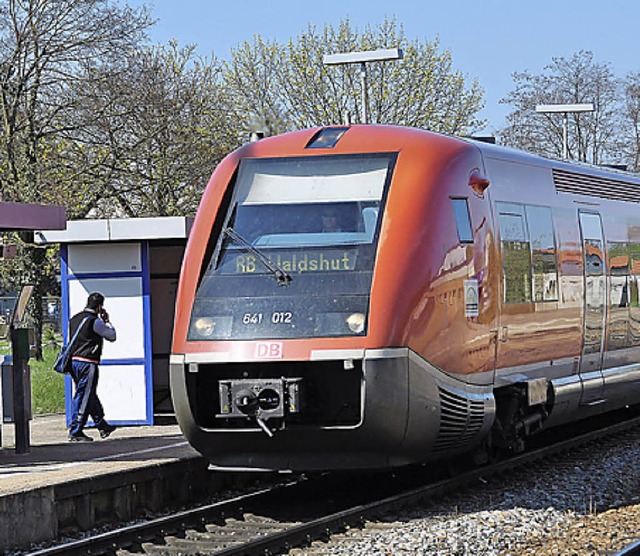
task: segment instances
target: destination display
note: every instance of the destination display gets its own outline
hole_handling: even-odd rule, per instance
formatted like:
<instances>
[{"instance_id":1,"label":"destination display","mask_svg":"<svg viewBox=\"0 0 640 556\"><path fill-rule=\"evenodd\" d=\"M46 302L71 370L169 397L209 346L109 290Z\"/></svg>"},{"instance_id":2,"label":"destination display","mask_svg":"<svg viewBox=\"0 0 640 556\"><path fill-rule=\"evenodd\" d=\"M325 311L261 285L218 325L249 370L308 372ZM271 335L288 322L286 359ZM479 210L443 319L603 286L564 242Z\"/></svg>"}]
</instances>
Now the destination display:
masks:
<instances>
[{"instance_id":1,"label":"destination display","mask_svg":"<svg viewBox=\"0 0 640 556\"><path fill-rule=\"evenodd\" d=\"M265 252L265 256L278 267L284 271L290 273L323 272L331 272L352 271L356 269L357 249L307 249L302 251L298 249L294 251L277 251ZM236 252L230 250L227 253L221 266L221 274L243 274L264 273L265 269L258 257L251 253L243 252Z\"/></svg>"}]
</instances>

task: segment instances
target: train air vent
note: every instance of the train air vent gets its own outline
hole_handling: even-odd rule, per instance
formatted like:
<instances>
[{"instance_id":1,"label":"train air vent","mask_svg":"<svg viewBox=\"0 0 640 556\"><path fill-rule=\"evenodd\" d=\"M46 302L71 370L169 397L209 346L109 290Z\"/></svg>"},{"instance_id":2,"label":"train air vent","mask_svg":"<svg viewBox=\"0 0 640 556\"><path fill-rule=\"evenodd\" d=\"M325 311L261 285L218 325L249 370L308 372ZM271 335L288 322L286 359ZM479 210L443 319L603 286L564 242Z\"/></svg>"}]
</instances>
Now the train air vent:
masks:
<instances>
[{"instance_id":1,"label":"train air vent","mask_svg":"<svg viewBox=\"0 0 640 556\"><path fill-rule=\"evenodd\" d=\"M618 200L640 203L640 183L636 183L628 181L583 174L564 170L553 169L553 176L555 187L558 192L570 193L591 196L607 199Z\"/></svg>"},{"instance_id":2,"label":"train air vent","mask_svg":"<svg viewBox=\"0 0 640 556\"><path fill-rule=\"evenodd\" d=\"M452 392L439 387L441 416L439 433L433 451L444 451L466 446L481 429L484 419L485 408L483 399L470 399L458 393Z\"/></svg>"},{"instance_id":3,"label":"train air vent","mask_svg":"<svg viewBox=\"0 0 640 556\"><path fill-rule=\"evenodd\" d=\"M350 127L331 127L322 129L314 135L305 148L334 148L339 141L349 128Z\"/></svg>"}]
</instances>

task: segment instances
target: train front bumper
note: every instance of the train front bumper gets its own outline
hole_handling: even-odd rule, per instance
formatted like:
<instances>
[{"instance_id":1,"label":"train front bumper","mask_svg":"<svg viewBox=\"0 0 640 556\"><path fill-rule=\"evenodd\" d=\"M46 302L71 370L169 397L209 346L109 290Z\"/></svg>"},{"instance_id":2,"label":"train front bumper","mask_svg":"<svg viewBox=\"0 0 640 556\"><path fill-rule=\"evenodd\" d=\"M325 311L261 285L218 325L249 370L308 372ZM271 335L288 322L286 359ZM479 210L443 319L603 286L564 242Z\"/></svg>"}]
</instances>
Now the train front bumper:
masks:
<instances>
[{"instance_id":1,"label":"train front bumper","mask_svg":"<svg viewBox=\"0 0 640 556\"><path fill-rule=\"evenodd\" d=\"M172 357L171 368L172 395L177 418L186 439L216 467L228 469L303 471L337 469L389 468L425 461L471 444L488 430L493 414L493 398L488 392L481 392L434 368L407 348L362 351L362 359L354 359L334 351L328 359L310 362L282 362L268 366L242 363L188 363L180 357ZM476 400L476 423L470 428L466 419L463 429L452 431L449 424L442 428L442 389L457 392L464 415L469 415L469 398Z\"/></svg>"}]
</instances>

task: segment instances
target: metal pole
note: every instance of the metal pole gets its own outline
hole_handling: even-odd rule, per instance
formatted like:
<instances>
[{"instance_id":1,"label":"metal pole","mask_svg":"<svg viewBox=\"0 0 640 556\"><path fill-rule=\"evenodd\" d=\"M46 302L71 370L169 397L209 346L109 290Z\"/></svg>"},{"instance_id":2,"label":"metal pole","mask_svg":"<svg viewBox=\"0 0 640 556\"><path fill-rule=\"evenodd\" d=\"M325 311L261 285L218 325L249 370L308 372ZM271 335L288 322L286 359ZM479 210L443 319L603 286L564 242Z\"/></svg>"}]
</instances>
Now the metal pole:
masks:
<instances>
[{"instance_id":1,"label":"metal pole","mask_svg":"<svg viewBox=\"0 0 640 556\"><path fill-rule=\"evenodd\" d=\"M568 112L564 112L563 115L563 159L567 160L568 156Z\"/></svg>"},{"instance_id":2,"label":"metal pole","mask_svg":"<svg viewBox=\"0 0 640 556\"><path fill-rule=\"evenodd\" d=\"M366 65L363 61L361 64L361 76L362 98L362 104L361 117L363 125L368 123L368 110L367 87L367 70Z\"/></svg>"}]
</instances>

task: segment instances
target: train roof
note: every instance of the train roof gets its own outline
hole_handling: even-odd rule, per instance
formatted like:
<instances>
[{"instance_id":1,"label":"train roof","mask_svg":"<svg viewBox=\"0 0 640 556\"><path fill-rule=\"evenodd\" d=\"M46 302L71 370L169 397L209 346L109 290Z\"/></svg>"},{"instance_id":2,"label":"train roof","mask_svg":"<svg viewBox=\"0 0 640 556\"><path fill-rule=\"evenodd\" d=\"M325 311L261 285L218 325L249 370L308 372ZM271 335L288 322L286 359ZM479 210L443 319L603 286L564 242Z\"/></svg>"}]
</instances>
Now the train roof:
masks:
<instances>
[{"instance_id":1,"label":"train roof","mask_svg":"<svg viewBox=\"0 0 640 556\"><path fill-rule=\"evenodd\" d=\"M577 161L554 159L545 157L514 148L490 143L474 138L463 137L459 139L473 144L481 151L484 157L511 161L538 166L543 166L554 169L581 174L585 174L623 182L628 181L640 185L640 174L622 170L608 166L596 165Z\"/></svg>"},{"instance_id":2,"label":"train roof","mask_svg":"<svg viewBox=\"0 0 640 556\"><path fill-rule=\"evenodd\" d=\"M636 203L640 203L640 175L614 168L578 162L552 159L507 147L495 145L472 139L463 139L475 145L480 151L485 159L492 159L519 163L547 169L551 172L555 189L559 193L565 193L583 196L589 198L595 198Z\"/></svg>"},{"instance_id":3,"label":"train roof","mask_svg":"<svg viewBox=\"0 0 640 556\"><path fill-rule=\"evenodd\" d=\"M394 142L402 143L408 140L415 140L420 137L443 141L461 141L474 146L479 149L484 157L504 160L574 172L599 176L620 181L629 181L640 184L640 174L630 172L606 166L602 166L574 161L567 161L545 157L514 148L495 144L471 137L451 136L424 129L380 124L356 124L345 126L336 125L322 126L296 131L265 139L266 141L280 137L304 137L303 142L310 141L319 134L322 130L334 128L345 128L359 135L359 139L386 136Z\"/></svg>"},{"instance_id":4,"label":"train roof","mask_svg":"<svg viewBox=\"0 0 640 556\"><path fill-rule=\"evenodd\" d=\"M375 124L344 126L323 126L292 132L262 140L257 143L267 148L259 148L260 156L266 156L278 154L289 148L300 153L301 145L305 149L313 149L314 142L325 135L337 135L337 139L329 145L321 143L322 151L336 147L336 154L343 152L345 148L352 153L360 147L369 153L385 146L393 150L402 150L402 145L415 144L422 144L435 147L449 145L442 152L451 155L456 148L465 146L477 149L483 158L516 163L546 169L552 174L556 191L584 196L640 203L640 175L614 168L548 158L509 147L493 144L473 138L449 136L424 129ZM258 154L253 148L254 143L250 143L240 149L239 157Z\"/></svg>"}]
</instances>

